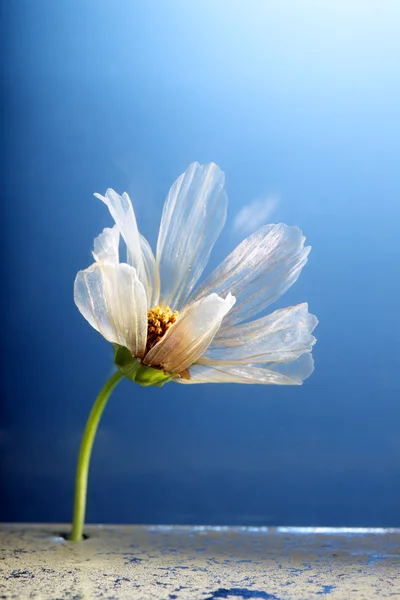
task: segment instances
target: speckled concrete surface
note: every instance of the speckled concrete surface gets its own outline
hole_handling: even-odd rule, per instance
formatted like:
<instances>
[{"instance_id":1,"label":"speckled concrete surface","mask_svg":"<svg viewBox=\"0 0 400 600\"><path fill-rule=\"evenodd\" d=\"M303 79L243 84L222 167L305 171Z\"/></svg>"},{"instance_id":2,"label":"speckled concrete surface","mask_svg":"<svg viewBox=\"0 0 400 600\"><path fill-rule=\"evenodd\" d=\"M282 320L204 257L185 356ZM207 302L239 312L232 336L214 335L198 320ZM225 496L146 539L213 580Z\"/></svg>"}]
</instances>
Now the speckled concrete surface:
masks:
<instances>
[{"instance_id":1,"label":"speckled concrete surface","mask_svg":"<svg viewBox=\"0 0 400 600\"><path fill-rule=\"evenodd\" d=\"M0 598L74 599L95 598L114 599L213 600L229 598L251 598L269 600L310 600L327 596L331 600L400 598L400 530L320 530L316 529L129 526L88 526L86 530L90 537L82 543L67 542L58 535L68 528L64 525L5 525L1 525Z\"/></svg>"}]
</instances>

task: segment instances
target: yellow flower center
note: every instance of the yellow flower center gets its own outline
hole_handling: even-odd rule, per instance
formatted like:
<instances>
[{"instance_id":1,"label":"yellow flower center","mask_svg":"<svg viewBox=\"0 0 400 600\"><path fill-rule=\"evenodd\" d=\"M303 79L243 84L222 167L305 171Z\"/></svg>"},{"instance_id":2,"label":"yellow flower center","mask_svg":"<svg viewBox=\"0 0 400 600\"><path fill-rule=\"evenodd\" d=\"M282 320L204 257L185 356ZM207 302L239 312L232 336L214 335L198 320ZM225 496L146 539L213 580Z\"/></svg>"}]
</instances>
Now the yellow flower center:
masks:
<instances>
[{"instance_id":1,"label":"yellow flower center","mask_svg":"<svg viewBox=\"0 0 400 600\"><path fill-rule=\"evenodd\" d=\"M147 338L146 353L162 338L173 323L175 323L179 315L178 311L173 311L167 306L162 308L158 305L147 311L148 319L148 325Z\"/></svg>"}]
</instances>

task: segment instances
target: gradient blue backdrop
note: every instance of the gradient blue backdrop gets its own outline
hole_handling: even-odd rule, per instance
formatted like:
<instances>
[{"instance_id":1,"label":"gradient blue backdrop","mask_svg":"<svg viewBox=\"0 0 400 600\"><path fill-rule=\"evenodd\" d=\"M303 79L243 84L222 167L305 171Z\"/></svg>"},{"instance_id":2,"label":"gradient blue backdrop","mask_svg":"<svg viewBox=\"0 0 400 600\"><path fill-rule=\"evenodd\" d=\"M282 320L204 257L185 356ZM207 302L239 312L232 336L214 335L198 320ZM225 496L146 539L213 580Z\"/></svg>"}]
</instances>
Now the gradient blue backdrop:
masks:
<instances>
[{"instance_id":1,"label":"gradient blue backdrop","mask_svg":"<svg viewBox=\"0 0 400 600\"><path fill-rule=\"evenodd\" d=\"M2 487L1 519L23 521L69 521L71 513L74 470L82 429L95 396L112 369L112 347L83 320L73 302L72 287L76 271L89 265L93 238L111 221L106 208L91 195L111 187L131 194L142 230L154 245L163 202L171 183L193 160L217 162L225 172L230 203L227 226L211 257L214 266L245 236L237 215L256 199L275 198L275 209L268 221L300 225L313 249L308 265L278 306L306 301L318 319L315 374L301 387L213 385L188 387L170 384L162 389L143 389L127 381L121 382L105 412L94 451L88 501L88 522L117 522L400 526L399 277L400 237L399 166L400 138L400 3L396 0L267 1L243 0L93 1L1 0L4 155L2 163L3 233L2 320L3 324Z\"/></svg>"}]
</instances>

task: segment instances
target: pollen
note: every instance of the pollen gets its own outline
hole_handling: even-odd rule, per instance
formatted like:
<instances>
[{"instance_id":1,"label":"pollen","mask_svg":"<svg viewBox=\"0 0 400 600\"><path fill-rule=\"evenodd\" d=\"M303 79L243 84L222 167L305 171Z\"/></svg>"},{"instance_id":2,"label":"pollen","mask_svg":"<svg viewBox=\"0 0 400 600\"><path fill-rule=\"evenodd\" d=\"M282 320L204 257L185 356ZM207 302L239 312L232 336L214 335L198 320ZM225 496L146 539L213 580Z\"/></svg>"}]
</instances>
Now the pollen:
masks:
<instances>
[{"instance_id":1,"label":"pollen","mask_svg":"<svg viewBox=\"0 0 400 600\"><path fill-rule=\"evenodd\" d=\"M148 325L147 338L146 353L164 336L173 323L175 323L179 315L178 311L172 311L168 306L162 308L158 305L147 311L148 319Z\"/></svg>"}]
</instances>

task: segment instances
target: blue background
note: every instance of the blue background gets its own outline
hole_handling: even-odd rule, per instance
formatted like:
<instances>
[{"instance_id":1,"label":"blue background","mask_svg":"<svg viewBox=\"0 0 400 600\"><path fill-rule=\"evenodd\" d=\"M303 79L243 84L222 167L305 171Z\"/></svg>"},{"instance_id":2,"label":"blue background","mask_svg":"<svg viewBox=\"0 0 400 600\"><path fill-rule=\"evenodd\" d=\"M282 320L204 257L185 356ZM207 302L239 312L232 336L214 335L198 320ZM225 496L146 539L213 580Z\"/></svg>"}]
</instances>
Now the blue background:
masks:
<instances>
[{"instance_id":1,"label":"blue background","mask_svg":"<svg viewBox=\"0 0 400 600\"><path fill-rule=\"evenodd\" d=\"M92 522L400 526L400 343L399 300L400 214L399 189L400 118L399 39L400 3L396 0L267 1L230 0L106 1L1 0L4 152L2 163L3 247L2 320L3 324L2 483L1 519L20 521L69 521L71 514L74 470L82 429L95 396L112 369L112 347L84 321L73 302L72 288L76 272L90 264L93 238L112 222L104 206L91 195L111 187L131 194L142 231L155 244L162 205L172 181L193 161L218 163L225 172L230 203L226 227L211 257L212 268L244 237L235 220L240 210L257 199L275 197L276 207L269 221L300 225L314 251L299 280L276 306L306 301L318 319L315 374L301 387L213 385L192 387L170 384L161 389L143 389L125 380L119 385L106 410L95 446L90 476L87 519Z\"/></svg>"}]
</instances>

